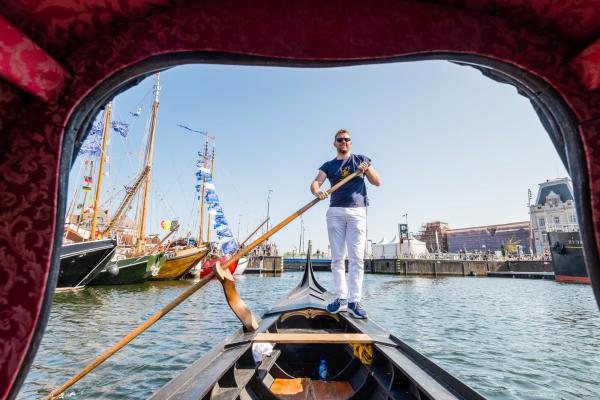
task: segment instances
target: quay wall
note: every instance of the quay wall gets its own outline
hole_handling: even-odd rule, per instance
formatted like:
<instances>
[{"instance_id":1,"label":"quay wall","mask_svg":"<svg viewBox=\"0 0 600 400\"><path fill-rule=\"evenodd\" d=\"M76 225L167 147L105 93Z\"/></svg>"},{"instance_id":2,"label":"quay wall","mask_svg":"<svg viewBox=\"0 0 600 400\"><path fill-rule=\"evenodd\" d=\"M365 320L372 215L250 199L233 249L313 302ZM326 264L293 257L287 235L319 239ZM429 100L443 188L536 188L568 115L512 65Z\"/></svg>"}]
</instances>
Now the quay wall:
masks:
<instances>
[{"instance_id":1,"label":"quay wall","mask_svg":"<svg viewBox=\"0 0 600 400\"><path fill-rule=\"evenodd\" d=\"M257 256L255 257L250 257L248 261L248 265L246 269L245 273L283 273L283 258L280 256ZM262 270L261 267L261 260L262 262Z\"/></svg>"},{"instance_id":2,"label":"quay wall","mask_svg":"<svg viewBox=\"0 0 600 400\"><path fill-rule=\"evenodd\" d=\"M496 261L474 260L435 260L413 259L367 259L365 262L365 272L377 274L419 275L432 276L487 276L488 272L553 272L553 267L551 261ZM306 261L292 260L285 262L285 269L290 270L302 270ZM312 263L315 270L330 270L329 260L321 260Z\"/></svg>"}]
</instances>

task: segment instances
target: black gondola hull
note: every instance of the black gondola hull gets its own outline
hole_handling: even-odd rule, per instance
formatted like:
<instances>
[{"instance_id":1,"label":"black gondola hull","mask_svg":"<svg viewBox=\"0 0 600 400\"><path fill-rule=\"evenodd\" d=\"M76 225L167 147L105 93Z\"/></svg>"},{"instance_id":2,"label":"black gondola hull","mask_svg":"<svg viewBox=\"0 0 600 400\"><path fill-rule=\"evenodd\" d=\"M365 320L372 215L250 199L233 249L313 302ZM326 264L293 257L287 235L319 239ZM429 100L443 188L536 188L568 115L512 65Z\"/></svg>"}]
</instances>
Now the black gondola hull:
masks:
<instances>
[{"instance_id":1,"label":"black gondola hull","mask_svg":"<svg viewBox=\"0 0 600 400\"><path fill-rule=\"evenodd\" d=\"M256 332L245 332L240 329L217 346L153 395L152 399L256 399L301 398L310 399L325 398L348 399L458 399L481 400L483 397L377 324L369 319L356 320L344 313L333 315L325 310L329 295L315 280L309 260L301 284L276 306L264 314ZM253 344L274 342L272 354L256 362L253 356ZM319 360L326 360L328 368L328 380L319 380ZM365 344L354 343L360 337Z\"/></svg>"}]
</instances>

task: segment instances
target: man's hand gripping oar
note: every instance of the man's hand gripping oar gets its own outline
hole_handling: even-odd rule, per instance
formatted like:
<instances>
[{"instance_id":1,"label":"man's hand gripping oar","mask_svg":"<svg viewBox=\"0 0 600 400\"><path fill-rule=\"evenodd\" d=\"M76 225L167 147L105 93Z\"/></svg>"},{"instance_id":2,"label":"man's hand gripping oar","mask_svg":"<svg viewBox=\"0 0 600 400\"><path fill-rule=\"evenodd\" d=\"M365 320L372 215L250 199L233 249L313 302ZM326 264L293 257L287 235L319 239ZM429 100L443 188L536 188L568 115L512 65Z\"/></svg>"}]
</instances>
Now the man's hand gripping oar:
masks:
<instances>
[{"instance_id":1,"label":"man's hand gripping oar","mask_svg":"<svg viewBox=\"0 0 600 400\"><path fill-rule=\"evenodd\" d=\"M240 320L247 331L256 330L258 326L257 321L252 312L239 296L228 268L232 263L247 254L265 240L273 235L320 201L320 198L316 198L310 202L244 248L235 253L230 259L221 266L217 265L212 272L193 285L139 326L128 335L86 367L62 386L49 394L45 399L54 399L130 342L142 333L178 305L202 287L216 275L214 270L218 270L219 280L223 283L226 299L232 310ZM326 193L331 194L352 179L363 172L357 170L330 188Z\"/></svg>"}]
</instances>

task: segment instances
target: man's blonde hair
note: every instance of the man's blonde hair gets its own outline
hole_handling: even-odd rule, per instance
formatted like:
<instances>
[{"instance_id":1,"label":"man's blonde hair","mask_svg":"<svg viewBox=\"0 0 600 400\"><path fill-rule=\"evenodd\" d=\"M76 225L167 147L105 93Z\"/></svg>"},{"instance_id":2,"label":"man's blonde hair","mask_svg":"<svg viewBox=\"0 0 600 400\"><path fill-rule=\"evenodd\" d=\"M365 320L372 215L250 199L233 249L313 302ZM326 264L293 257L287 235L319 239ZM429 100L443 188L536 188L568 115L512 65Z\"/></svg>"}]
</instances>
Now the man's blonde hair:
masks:
<instances>
[{"instance_id":1,"label":"man's blonde hair","mask_svg":"<svg viewBox=\"0 0 600 400\"><path fill-rule=\"evenodd\" d=\"M337 137L341 134L345 133L349 135L350 137L350 132L348 130L344 129L341 129L337 131L334 137L334 140L338 138Z\"/></svg>"}]
</instances>

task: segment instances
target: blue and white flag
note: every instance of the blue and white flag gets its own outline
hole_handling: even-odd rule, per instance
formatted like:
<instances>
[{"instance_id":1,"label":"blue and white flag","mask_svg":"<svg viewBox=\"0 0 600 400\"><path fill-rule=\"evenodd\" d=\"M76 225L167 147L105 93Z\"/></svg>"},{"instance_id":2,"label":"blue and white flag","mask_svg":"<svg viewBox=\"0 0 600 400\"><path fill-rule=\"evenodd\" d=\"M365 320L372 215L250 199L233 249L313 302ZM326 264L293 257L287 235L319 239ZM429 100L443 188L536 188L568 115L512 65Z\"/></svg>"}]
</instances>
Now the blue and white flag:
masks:
<instances>
[{"instance_id":1,"label":"blue and white flag","mask_svg":"<svg viewBox=\"0 0 600 400\"><path fill-rule=\"evenodd\" d=\"M102 136L103 134L103 130L104 126L103 122L98 120L94 122L90 130L89 134L93 136Z\"/></svg>"},{"instance_id":2,"label":"blue and white flag","mask_svg":"<svg viewBox=\"0 0 600 400\"><path fill-rule=\"evenodd\" d=\"M112 121L111 124L112 129L123 137L127 137L129 130L130 126L131 125L126 123L118 121Z\"/></svg>"},{"instance_id":3,"label":"blue and white flag","mask_svg":"<svg viewBox=\"0 0 600 400\"><path fill-rule=\"evenodd\" d=\"M81 147L79 153L81 155L87 154L93 156L100 156L100 155L102 151L102 147L99 141L93 139L84 142Z\"/></svg>"}]
</instances>

